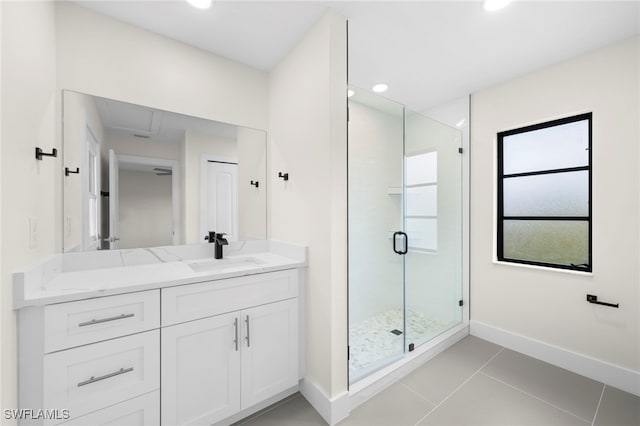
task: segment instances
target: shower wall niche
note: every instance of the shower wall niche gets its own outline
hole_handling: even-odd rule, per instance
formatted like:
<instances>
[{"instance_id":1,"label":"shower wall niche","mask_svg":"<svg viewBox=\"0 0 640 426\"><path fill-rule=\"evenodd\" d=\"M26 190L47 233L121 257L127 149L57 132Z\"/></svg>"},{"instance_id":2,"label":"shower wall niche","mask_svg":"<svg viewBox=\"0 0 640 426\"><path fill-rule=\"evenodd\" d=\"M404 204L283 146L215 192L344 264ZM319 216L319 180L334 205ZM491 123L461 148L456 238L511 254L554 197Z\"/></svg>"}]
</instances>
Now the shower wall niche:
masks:
<instances>
[{"instance_id":1,"label":"shower wall niche","mask_svg":"<svg viewBox=\"0 0 640 426\"><path fill-rule=\"evenodd\" d=\"M462 156L460 152L462 136L459 130L408 110L404 106L357 88L352 88L354 95L349 98L349 142L348 147L349 211L349 380L351 384L401 358L407 353L462 322Z\"/></svg>"}]
</instances>

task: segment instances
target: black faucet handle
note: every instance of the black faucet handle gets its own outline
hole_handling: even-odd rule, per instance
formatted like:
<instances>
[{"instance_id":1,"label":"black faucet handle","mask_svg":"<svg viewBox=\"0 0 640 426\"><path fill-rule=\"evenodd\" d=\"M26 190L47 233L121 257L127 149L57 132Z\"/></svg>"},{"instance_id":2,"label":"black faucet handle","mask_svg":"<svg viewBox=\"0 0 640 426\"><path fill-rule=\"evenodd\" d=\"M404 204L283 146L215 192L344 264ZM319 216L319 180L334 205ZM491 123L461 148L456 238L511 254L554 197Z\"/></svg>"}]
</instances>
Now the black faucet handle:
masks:
<instances>
[{"instance_id":1,"label":"black faucet handle","mask_svg":"<svg viewBox=\"0 0 640 426\"><path fill-rule=\"evenodd\" d=\"M216 237L216 232L214 231L210 231L209 230L208 235L205 235L204 240L209 241L209 243L213 243Z\"/></svg>"},{"instance_id":2,"label":"black faucet handle","mask_svg":"<svg viewBox=\"0 0 640 426\"><path fill-rule=\"evenodd\" d=\"M224 238L224 235L226 235L226 233L217 233L215 237L215 240L217 244L222 245L228 245L228 242L226 238Z\"/></svg>"}]
</instances>

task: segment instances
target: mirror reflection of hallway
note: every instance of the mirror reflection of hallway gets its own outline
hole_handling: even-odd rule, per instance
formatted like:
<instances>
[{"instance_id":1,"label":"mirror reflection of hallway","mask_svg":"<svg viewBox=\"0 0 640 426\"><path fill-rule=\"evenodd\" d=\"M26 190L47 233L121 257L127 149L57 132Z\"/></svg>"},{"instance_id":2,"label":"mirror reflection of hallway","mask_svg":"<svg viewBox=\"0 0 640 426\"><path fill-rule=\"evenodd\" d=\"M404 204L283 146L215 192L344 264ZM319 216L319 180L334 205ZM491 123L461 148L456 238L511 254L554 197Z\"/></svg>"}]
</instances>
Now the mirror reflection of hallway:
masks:
<instances>
[{"instance_id":1,"label":"mirror reflection of hallway","mask_svg":"<svg viewBox=\"0 0 640 426\"><path fill-rule=\"evenodd\" d=\"M177 161L129 155L116 155L111 149L109 173L110 180L109 197L109 227L108 240L110 249L160 246L177 244L179 216L179 174Z\"/></svg>"}]
</instances>

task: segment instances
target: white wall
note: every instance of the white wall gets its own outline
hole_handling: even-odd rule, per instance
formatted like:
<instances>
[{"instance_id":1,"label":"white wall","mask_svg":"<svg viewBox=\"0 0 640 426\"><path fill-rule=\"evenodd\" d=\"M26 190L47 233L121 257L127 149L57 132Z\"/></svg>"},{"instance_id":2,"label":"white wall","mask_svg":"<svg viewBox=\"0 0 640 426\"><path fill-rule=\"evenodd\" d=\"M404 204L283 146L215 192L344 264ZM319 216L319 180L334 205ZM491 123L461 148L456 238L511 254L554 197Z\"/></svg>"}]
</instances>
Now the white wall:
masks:
<instances>
[{"instance_id":1,"label":"white wall","mask_svg":"<svg viewBox=\"0 0 640 426\"><path fill-rule=\"evenodd\" d=\"M237 134L238 180L238 214L239 240L258 239L265 239L267 235L267 184L267 159L266 134L262 131L238 126ZM260 182L258 188L250 185L251 180Z\"/></svg>"},{"instance_id":2,"label":"white wall","mask_svg":"<svg viewBox=\"0 0 640 426\"><path fill-rule=\"evenodd\" d=\"M522 336L635 371L640 372L640 265L639 220L640 178L638 165L640 130L638 124L640 115L639 38L634 38L473 94L471 98L471 305L471 319ZM495 208L496 132L589 111L593 111L593 236L593 274L573 273L495 263ZM586 303L586 293L598 295L600 300L620 303L619 310Z\"/></svg>"},{"instance_id":3,"label":"white wall","mask_svg":"<svg viewBox=\"0 0 640 426\"><path fill-rule=\"evenodd\" d=\"M270 186L270 212L271 238L310 246L306 299L307 373L306 382L326 398L332 399L344 394L347 388L347 298L346 239L347 235L346 172L346 140L347 134L346 111L346 20L334 12L328 12L269 74ZM277 177L277 172L289 172L289 180L285 182Z\"/></svg>"},{"instance_id":4,"label":"white wall","mask_svg":"<svg viewBox=\"0 0 640 426\"><path fill-rule=\"evenodd\" d=\"M131 248L173 245L172 179L171 175L157 175L153 173L127 170L120 170L119 177L119 223L120 249Z\"/></svg>"},{"instance_id":5,"label":"white wall","mask_svg":"<svg viewBox=\"0 0 640 426\"><path fill-rule=\"evenodd\" d=\"M1 46L2 68L1 72L2 102L1 155L2 208L1 212L2 244L0 301L1 331L1 358L0 381L2 389L1 408L17 408L17 384L16 323L12 305L12 272L61 249L62 221L61 191L62 187L61 158L47 158L42 161L35 160L35 147L42 147L47 153L54 147L59 148L60 117L59 112L60 95L56 89L55 34L55 12L53 2L2 2ZM30 247L29 228L30 217L35 223L36 240Z\"/></svg>"},{"instance_id":6,"label":"white wall","mask_svg":"<svg viewBox=\"0 0 640 426\"><path fill-rule=\"evenodd\" d=\"M58 2L56 6L56 25L58 72L58 87L169 111L260 129L267 129L267 77L266 73L116 20L67 2Z\"/></svg>"}]
</instances>

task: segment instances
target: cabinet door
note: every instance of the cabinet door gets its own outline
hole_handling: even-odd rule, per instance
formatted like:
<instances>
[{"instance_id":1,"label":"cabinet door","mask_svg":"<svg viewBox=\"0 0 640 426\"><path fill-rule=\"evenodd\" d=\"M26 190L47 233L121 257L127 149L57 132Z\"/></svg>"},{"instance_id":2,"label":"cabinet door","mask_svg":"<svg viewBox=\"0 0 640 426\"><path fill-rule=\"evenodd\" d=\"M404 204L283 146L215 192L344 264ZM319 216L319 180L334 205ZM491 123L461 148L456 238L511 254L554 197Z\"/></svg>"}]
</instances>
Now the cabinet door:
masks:
<instances>
[{"instance_id":1,"label":"cabinet door","mask_svg":"<svg viewBox=\"0 0 640 426\"><path fill-rule=\"evenodd\" d=\"M162 332L162 351L161 370L162 382L161 405L161 419L163 425L211 425L240 411L240 348L239 335L239 319L236 312L163 328Z\"/></svg>"},{"instance_id":2,"label":"cabinet door","mask_svg":"<svg viewBox=\"0 0 640 426\"><path fill-rule=\"evenodd\" d=\"M298 381L298 368L299 356L298 343L299 339L298 330L298 298L269 304L241 311L242 331L242 407L246 408L278 393L297 385Z\"/></svg>"}]
</instances>

